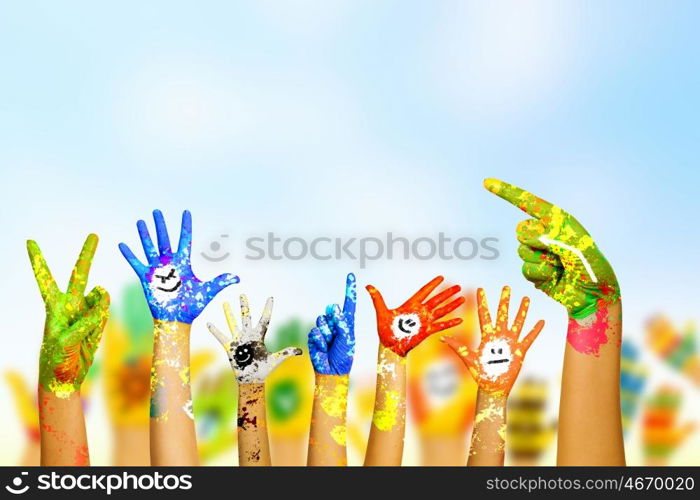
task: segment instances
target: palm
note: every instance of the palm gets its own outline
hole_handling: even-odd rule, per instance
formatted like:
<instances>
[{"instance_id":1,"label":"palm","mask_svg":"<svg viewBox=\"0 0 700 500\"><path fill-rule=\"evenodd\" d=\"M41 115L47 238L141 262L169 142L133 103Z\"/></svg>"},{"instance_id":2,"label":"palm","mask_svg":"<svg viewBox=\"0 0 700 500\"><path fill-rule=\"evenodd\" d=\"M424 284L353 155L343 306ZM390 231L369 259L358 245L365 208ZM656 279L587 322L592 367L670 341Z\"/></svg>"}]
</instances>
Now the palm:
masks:
<instances>
[{"instance_id":1,"label":"palm","mask_svg":"<svg viewBox=\"0 0 700 500\"><path fill-rule=\"evenodd\" d=\"M84 296L90 267L97 245L97 236L91 234L86 240L70 279L66 294L60 291L36 242L30 240L27 245L32 266L47 311L40 357L40 370L39 379L43 387L64 398L79 389L93 360L109 311L109 296L106 291L96 286L88 295Z\"/></svg>"},{"instance_id":2,"label":"palm","mask_svg":"<svg viewBox=\"0 0 700 500\"><path fill-rule=\"evenodd\" d=\"M512 326L508 327L510 288L506 286L501 293L495 325L491 319L484 290L478 288L477 295L479 322L481 329L481 341L477 350L473 351L451 338L444 339L448 344L462 359L480 388L491 393L508 395L520 371L526 353L544 326L544 322L540 320L524 339L519 340L529 306L529 298L524 297Z\"/></svg>"},{"instance_id":3,"label":"palm","mask_svg":"<svg viewBox=\"0 0 700 500\"><path fill-rule=\"evenodd\" d=\"M118 246L140 279L152 316L156 319L164 321L175 321L191 324L213 298L226 287L239 281L239 277L229 274L223 274L208 282L202 282L193 274L190 261L192 238L192 219L188 210L183 213L178 250L173 253L163 215L158 209L153 212L158 242L158 249L154 245L144 221L138 220L137 227L148 264L143 264L123 242Z\"/></svg>"}]
</instances>

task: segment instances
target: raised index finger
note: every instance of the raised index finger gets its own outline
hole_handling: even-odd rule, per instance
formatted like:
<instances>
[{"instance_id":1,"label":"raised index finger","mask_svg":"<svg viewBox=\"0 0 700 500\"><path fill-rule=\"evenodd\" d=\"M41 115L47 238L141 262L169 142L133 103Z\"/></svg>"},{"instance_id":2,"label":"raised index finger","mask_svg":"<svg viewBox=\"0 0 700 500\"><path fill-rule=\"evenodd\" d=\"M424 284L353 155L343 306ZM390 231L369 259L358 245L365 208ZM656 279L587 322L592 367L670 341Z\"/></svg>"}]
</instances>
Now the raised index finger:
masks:
<instances>
[{"instance_id":1,"label":"raised index finger","mask_svg":"<svg viewBox=\"0 0 700 500\"><path fill-rule=\"evenodd\" d=\"M348 273L346 283L345 299L343 307L343 313L353 318L355 313L356 307L357 295L356 286L356 279L354 273Z\"/></svg>"},{"instance_id":2,"label":"raised index finger","mask_svg":"<svg viewBox=\"0 0 700 500\"><path fill-rule=\"evenodd\" d=\"M77 296L83 296L87 285L88 277L91 265L96 249L98 242L98 236L94 234L90 234L86 239L71 275L68 286L67 293Z\"/></svg>"},{"instance_id":3,"label":"raised index finger","mask_svg":"<svg viewBox=\"0 0 700 500\"><path fill-rule=\"evenodd\" d=\"M490 178L484 179L484 187L489 191L519 208L529 215L538 219L542 219L547 220L551 217L554 205L538 197L533 194L518 187L496 179Z\"/></svg>"},{"instance_id":4,"label":"raised index finger","mask_svg":"<svg viewBox=\"0 0 700 500\"><path fill-rule=\"evenodd\" d=\"M37 243L32 240L27 240L27 248L31 264L42 298L46 304L52 303L59 292L58 287L52 275Z\"/></svg>"}]
</instances>

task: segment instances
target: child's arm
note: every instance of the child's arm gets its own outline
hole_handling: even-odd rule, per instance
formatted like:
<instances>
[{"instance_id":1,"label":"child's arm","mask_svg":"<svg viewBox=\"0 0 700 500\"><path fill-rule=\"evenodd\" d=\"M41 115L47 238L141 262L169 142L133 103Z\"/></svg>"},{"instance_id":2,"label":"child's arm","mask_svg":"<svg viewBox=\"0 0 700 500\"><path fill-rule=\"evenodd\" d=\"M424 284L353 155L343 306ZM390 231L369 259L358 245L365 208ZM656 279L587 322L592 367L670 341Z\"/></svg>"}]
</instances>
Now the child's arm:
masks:
<instances>
[{"instance_id":1,"label":"child's arm","mask_svg":"<svg viewBox=\"0 0 700 500\"><path fill-rule=\"evenodd\" d=\"M138 220L137 227L148 264L143 264L123 242L118 247L140 279L154 322L154 339L151 378L151 410L150 414L151 464L157 466L198 465L198 458L190 386L190 332L191 324L213 298L226 287L239 281L237 276L224 274L208 282L202 282L193 274L190 261L192 238L192 220L189 211L183 212L180 238L177 252L171 249L170 241L163 215L158 209L153 214L157 235L158 249L154 245L144 221Z\"/></svg>"},{"instance_id":2,"label":"child's arm","mask_svg":"<svg viewBox=\"0 0 700 500\"><path fill-rule=\"evenodd\" d=\"M231 335L224 334L212 324L208 324L208 328L226 350L231 365L239 385L238 406L238 426L239 466L267 466L271 465L266 418L265 391L264 385L266 377L283 361L289 357L303 354L300 348L287 348L271 354L265 345L264 341L271 317L273 302L272 296L268 299L257 327L252 326L247 297L241 294L240 298L241 310L241 326L239 327L228 303L224 303L224 310Z\"/></svg>"},{"instance_id":3,"label":"child's arm","mask_svg":"<svg viewBox=\"0 0 700 500\"><path fill-rule=\"evenodd\" d=\"M346 415L349 375L353 360L355 347L354 318L356 306L356 283L354 274L350 273L347 277L345 299L342 312L338 304L328 305L325 314L317 317L316 326L309 332L309 350L316 377L310 432L308 455L308 466L347 466L346 437Z\"/></svg>"},{"instance_id":4,"label":"child's arm","mask_svg":"<svg viewBox=\"0 0 700 500\"><path fill-rule=\"evenodd\" d=\"M41 464L45 466L89 465L89 454L80 394L81 385L93 361L109 311L109 294L103 289L97 286L85 297L85 291L91 264L98 242L97 236L91 233L86 240L70 279L66 294L60 291L36 242L28 240L27 247L32 266L46 309L46 319L40 357L38 398L41 441Z\"/></svg>"},{"instance_id":5,"label":"child's arm","mask_svg":"<svg viewBox=\"0 0 700 500\"><path fill-rule=\"evenodd\" d=\"M468 466L502 466L504 462L506 427L506 410L507 398L520 371L526 353L544 326L544 321L540 320L522 340L518 340L526 318L529 305L529 298L523 298L513 326L508 326L510 288L506 286L502 290L495 326L492 322L483 288L477 290L478 313L481 330L481 342L477 350L473 351L449 337L444 339L461 358L479 386L477 400Z\"/></svg>"},{"instance_id":6,"label":"child's arm","mask_svg":"<svg viewBox=\"0 0 700 500\"><path fill-rule=\"evenodd\" d=\"M446 321L438 321L465 302L463 296L441 305L461 290L460 286L453 286L426 300L445 278L438 276L428 283L400 307L392 310L388 309L379 291L371 285L367 287L373 301L376 312L378 333L380 340L377 369L377 382L374 413L364 465L401 465L405 427L406 393L406 354L431 334L460 324L462 320L457 317Z\"/></svg>"},{"instance_id":7,"label":"child's arm","mask_svg":"<svg viewBox=\"0 0 700 500\"><path fill-rule=\"evenodd\" d=\"M570 213L517 187L494 179L487 179L484 184L487 189L527 213L532 218L521 222L515 231L520 244L518 252L523 262L522 273L536 287L567 308L569 323L563 370L560 404L558 442L558 465L625 465L620 405L620 346L622 339L622 314L619 284L612 268L585 228Z\"/></svg>"}]
</instances>

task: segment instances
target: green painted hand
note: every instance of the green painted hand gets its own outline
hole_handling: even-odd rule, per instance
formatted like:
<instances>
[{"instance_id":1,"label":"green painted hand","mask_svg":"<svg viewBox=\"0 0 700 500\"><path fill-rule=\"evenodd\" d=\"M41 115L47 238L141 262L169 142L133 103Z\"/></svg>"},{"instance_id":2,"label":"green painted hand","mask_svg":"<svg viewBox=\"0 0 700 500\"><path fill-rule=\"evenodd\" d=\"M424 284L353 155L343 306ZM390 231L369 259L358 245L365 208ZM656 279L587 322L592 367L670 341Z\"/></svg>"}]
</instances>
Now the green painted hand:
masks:
<instances>
[{"instance_id":1,"label":"green painted hand","mask_svg":"<svg viewBox=\"0 0 700 500\"><path fill-rule=\"evenodd\" d=\"M567 308L570 317L580 319L589 316L605 305L614 303L620 299L619 285L612 268L585 228L571 215L560 208L520 188L495 179L486 179L483 184L488 190L524 211L533 218L521 222L515 230L520 244L518 252L524 263L522 269L524 276L538 288Z\"/></svg>"},{"instance_id":2,"label":"green painted hand","mask_svg":"<svg viewBox=\"0 0 700 500\"><path fill-rule=\"evenodd\" d=\"M95 287L88 295L84 296L91 264L98 242L98 237L92 233L87 238L72 273L66 293L60 291L36 242L31 240L26 243L31 263L46 309L45 327L40 356L39 382L43 388L62 398L67 398L74 392L79 392L82 383L92 363L105 324L109 314L109 295L102 287Z\"/></svg>"}]
</instances>

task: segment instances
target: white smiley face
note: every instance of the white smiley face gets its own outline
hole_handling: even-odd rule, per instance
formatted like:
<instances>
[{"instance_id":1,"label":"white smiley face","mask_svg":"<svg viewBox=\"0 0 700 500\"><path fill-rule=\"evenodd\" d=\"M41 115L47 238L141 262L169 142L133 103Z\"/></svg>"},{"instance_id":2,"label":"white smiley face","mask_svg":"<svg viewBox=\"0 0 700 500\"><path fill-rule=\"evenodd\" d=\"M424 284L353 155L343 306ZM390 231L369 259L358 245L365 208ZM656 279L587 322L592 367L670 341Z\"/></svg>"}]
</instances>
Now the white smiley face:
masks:
<instances>
[{"instance_id":1,"label":"white smiley face","mask_svg":"<svg viewBox=\"0 0 700 500\"><path fill-rule=\"evenodd\" d=\"M391 327L395 338L399 339L403 339L412 337L420 331L421 323L419 316L413 313L408 314L404 314L394 317Z\"/></svg>"},{"instance_id":2,"label":"white smiley face","mask_svg":"<svg viewBox=\"0 0 700 500\"><path fill-rule=\"evenodd\" d=\"M508 371L512 360L512 355L510 347L506 340L494 340L486 343L482 352L480 360L482 371L489 379L494 379Z\"/></svg>"},{"instance_id":3,"label":"white smiley face","mask_svg":"<svg viewBox=\"0 0 700 500\"><path fill-rule=\"evenodd\" d=\"M151 278L150 285L149 285L154 297L160 302L167 302L176 298L182 285L182 281L176 268L170 264L165 266L155 269Z\"/></svg>"},{"instance_id":4,"label":"white smiley face","mask_svg":"<svg viewBox=\"0 0 700 500\"><path fill-rule=\"evenodd\" d=\"M460 378L457 370L454 364L450 361L443 359L431 364L426 370L423 380L423 388L427 398L429 406L433 408L437 408L442 406L449 402L454 396L458 390Z\"/></svg>"}]
</instances>

